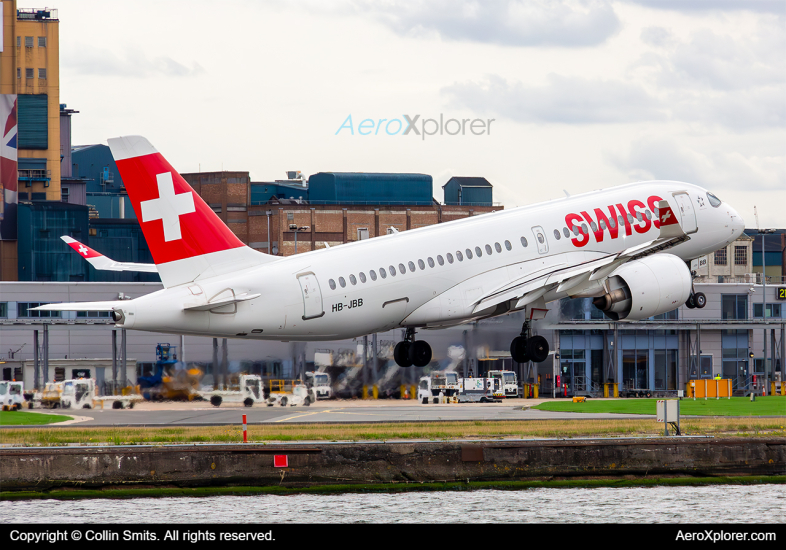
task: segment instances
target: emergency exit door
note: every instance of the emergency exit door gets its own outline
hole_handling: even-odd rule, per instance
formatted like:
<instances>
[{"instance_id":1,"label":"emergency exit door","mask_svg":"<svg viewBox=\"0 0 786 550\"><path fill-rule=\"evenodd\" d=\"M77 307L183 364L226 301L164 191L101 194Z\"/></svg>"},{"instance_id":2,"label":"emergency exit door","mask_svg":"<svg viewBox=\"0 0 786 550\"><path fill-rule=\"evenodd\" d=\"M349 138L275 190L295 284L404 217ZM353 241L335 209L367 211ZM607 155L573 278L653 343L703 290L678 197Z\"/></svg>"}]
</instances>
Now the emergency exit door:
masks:
<instances>
[{"instance_id":1,"label":"emergency exit door","mask_svg":"<svg viewBox=\"0 0 786 550\"><path fill-rule=\"evenodd\" d=\"M297 276L301 288L304 304L304 309L303 320L318 318L324 315L321 292L316 276L311 271Z\"/></svg>"},{"instance_id":2,"label":"emergency exit door","mask_svg":"<svg viewBox=\"0 0 786 550\"><path fill-rule=\"evenodd\" d=\"M548 245L545 233L541 226L534 226L532 229L535 238L539 253L544 254L548 253Z\"/></svg>"},{"instance_id":3,"label":"emergency exit door","mask_svg":"<svg viewBox=\"0 0 786 550\"><path fill-rule=\"evenodd\" d=\"M691 199L687 192L680 192L678 193L674 193L675 201L676 199L680 212L682 229L687 235L695 232L698 230L695 209Z\"/></svg>"}]
</instances>

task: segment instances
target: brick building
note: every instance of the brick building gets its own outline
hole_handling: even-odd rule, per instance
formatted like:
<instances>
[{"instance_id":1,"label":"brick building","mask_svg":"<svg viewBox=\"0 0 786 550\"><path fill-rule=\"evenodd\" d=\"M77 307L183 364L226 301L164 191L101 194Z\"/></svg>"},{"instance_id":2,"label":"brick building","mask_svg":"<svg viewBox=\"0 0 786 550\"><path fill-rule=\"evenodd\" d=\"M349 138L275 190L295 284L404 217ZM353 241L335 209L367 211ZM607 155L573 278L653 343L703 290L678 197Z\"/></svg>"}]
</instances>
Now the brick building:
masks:
<instances>
[{"instance_id":1,"label":"brick building","mask_svg":"<svg viewBox=\"0 0 786 550\"><path fill-rule=\"evenodd\" d=\"M311 204L306 199L286 199L275 197L263 204L251 204L251 188L255 183L250 182L249 172L215 172L187 173L181 175L240 239L253 248L266 253L287 256L295 253L295 242L297 237L297 252L303 252L377 236L393 230L401 231L445 222L502 209L502 206L476 206L442 205L433 200L431 204L407 204L406 196L392 197L390 201L379 201L375 204L354 200L343 203L339 200L334 204ZM289 226L296 226L298 231L292 230Z\"/></svg>"}]
</instances>

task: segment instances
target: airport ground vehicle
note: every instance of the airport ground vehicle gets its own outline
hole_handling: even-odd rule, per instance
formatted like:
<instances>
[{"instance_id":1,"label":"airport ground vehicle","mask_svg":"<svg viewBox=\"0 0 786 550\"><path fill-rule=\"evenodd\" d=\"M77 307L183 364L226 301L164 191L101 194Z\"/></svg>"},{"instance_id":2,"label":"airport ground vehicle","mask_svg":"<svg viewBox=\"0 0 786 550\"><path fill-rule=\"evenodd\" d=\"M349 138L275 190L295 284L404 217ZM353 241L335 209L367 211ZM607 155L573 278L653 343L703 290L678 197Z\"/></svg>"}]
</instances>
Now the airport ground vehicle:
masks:
<instances>
[{"instance_id":1,"label":"airport ground vehicle","mask_svg":"<svg viewBox=\"0 0 786 550\"><path fill-rule=\"evenodd\" d=\"M198 393L204 399L209 400L212 405L217 407L224 403L238 403L242 402L244 406L250 407L257 403L265 402L262 379L259 375L241 375L238 380L239 390L228 390L224 391L218 390L203 392Z\"/></svg>"},{"instance_id":2,"label":"airport ground vehicle","mask_svg":"<svg viewBox=\"0 0 786 550\"><path fill-rule=\"evenodd\" d=\"M459 403L472 402L478 402L482 403L493 402L501 402L500 395L501 384L499 379L489 378L463 378L459 380L460 386L460 390L457 395ZM495 396L495 383L497 387Z\"/></svg>"},{"instance_id":3,"label":"airport ground vehicle","mask_svg":"<svg viewBox=\"0 0 786 550\"><path fill-rule=\"evenodd\" d=\"M286 380L269 380L270 388L269 396L266 400L266 405L271 406L277 405L284 406L293 406L302 405L307 406L318 401L313 388L309 388L297 380L292 381Z\"/></svg>"},{"instance_id":4,"label":"airport ground vehicle","mask_svg":"<svg viewBox=\"0 0 786 550\"><path fill-rule=\"evenodd\" d=\"M330 383L330 378L327 373L319 372L308 372L305 374L306 380L305 378L306 387L312 389L317 400L332 398L332 389Z\"/></svg>"},{"instance_id":5,"label":"airport ground vehicle","mask_svg":"<svg viewBox=\"0 0 786 550\"><path fill-rule=\"evenodd\" d=\"M71 408L80 409L90 409L94 407L95 387L95 382L91 379L74 379L72 380L67 380L63 382L60 404L60 408L67 409Z\"/></svg>"},{"instance_id":6,"label":"airport ground vehicle","mask_svg":"<svg viewBox=\"0 0 786 550\"><path fill-rule=\"evenodd\" d=\"M166 400L192 400L200 397L198 392L199 382L203 373L197 369L189 369L177 368L180 364L177 358L176 346L165 343L159 343L156 347L156 357L155 370L150 376L139 376L137 380L140 394L147 400L157 401Z\"/></svg>"},{"instance_id":7,"label":"airport ground vehicle","mask_svg":"<svg viewBox=\"0 0 786 550\"><path fill-rule=\"evenodd\" d=\"M518 397L519 388L515 371L497 370L487 371L487 378L492 378L500 380L503 392L503 396L507 398L513 398Z\"/></svg>"},{"instance_id":8,"label":"airport ground vehicle","mask_svg":"<svg viewBox=\"0 0 786 550\"><path fill-rule=\"evenodd\" d=\"M60 407L60 403L63 387L63 382L50 382L45 384L43 391L41 393L41 398L40 402L42 407L51 409Z\"/></svg>"},{"instance_id":9,"label":"airport ground vehicle","mask_svg":"<svg viewBox=\"0 0 786 550\"><path fill-rule=\"evenodd\" d=\"M420 378L417 393L417 400L424 404L434 401L434 398L439 398L440 394L446 397L455 397L459 392L460 387L457 373L453 372L434 372L429 375Z\"/></svg>"},{"instance_id":10,"label":"airport ground vehicle","mask_svg":"<svg viewBox=\"0 0 786 550\"><path fill-rule=\"evenodd\" d=\"M23 383L14 381L0 381L0 403L2 403L2 411L9 411L20 410L24 402L23 389Z\"/></svg>"}]
</instances>

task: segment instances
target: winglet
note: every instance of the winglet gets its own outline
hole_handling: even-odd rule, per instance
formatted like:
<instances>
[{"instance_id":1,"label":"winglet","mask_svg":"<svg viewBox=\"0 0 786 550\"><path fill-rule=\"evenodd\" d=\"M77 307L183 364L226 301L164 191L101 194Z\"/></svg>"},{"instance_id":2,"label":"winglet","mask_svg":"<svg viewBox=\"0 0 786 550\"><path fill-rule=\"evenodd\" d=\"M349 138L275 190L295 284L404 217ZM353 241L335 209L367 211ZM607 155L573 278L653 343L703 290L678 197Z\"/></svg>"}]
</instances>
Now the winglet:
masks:
<instances>
[{"instance_id":1,"label":"winglet","mask_svg":"<svg viewBox=\"0 0 786 550\"><path fill-rule=\"evenodd\" d=\"M68 236L61 236L61 239L90 263L96 270L123 271L157 272L156 264L146 264L114 261L84 244Z\"/></svg>"}]
</instances>

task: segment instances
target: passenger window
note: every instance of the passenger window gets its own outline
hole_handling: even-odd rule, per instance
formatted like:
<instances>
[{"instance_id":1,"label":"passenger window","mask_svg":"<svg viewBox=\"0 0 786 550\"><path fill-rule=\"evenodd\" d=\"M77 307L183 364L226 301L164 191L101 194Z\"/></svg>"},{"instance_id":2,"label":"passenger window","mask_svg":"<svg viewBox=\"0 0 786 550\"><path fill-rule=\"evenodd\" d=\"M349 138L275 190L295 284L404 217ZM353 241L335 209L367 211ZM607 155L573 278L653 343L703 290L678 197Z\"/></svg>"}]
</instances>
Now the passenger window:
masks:
<instances>
[{"instance_id":1,"label":"passenger window","mask_svg":"<svg viewBox=\"0 0 786 550\"><path fill-rule=\"evenodd\" d=\"M364 272L360 272L359 274L359 278L361 282L361 283L365 283L366 281L367 280L365 275Z\"/></svg>"},{"instance_id":2,"label":"passenger window","mask_svg":"<svg viewBox=\"0 0 786 550\"><path fill-rule=\"evenodd\" d=\"M389 271L391 276L396 276L396 272L395 267L391 265L390 267L389 265Z\"/></svg>"},{"instance_id":3,"label":"passenger window","mask_svg":"<svg viewBox=\"0 0 786 550\"><path fill-rule=\"evenodd\" d=\"M465 252L467 259L472 259L473 257L473 255L471 249L467 248L465 251Z\"/></svg>"},{"instance_id":4,"label":"passenger window","mask_svg":"<svg viewBox=\"0 0 786 550\"><path fill-rule=\"evenodd\" d=\"M561 238L561 234L560 234L559 230L555 229L554 232L554 236L556 240L559 240Z\"/></svg>"},{"instance_id":5,"label":"passenger window","mask_svg":"<svg viewBox=\"0 0 786 550\"><path fill-rule=\"evenodd\" d=\"M454 261L453 257L451 253L447 253L447 259L448 263L452 264Z\"/></svg>"},{"instance_id":6,"label":"passenger window","mask_svg":"<svg viewBox=\"0 0 786 550\"><path fill-rule=\"evenodd\" d=\"M437 256L437 261L440 266L443 266L444 264L444 260L442 256L440 255Z\"/></svg>"},{"instance_id":7,"label":"passenger window","mask_svg":"<svg viewBox=\"0 0 786 550\"><path fill-rule=\"evenodd\" d=\"M485 245L485 249L487 254L492 254L492 250L490 245L486 244L488 245ZM497 246L499 246L498 244Z\"/></svg>"},{"instance_id":8,"label":"passenger window","mask_svg":"<svg viewBox=\"0 0 786 550\"><path fill-rule=\"evenodd\" d=\"M566 238L569 238L570 236L570 232L566 226L564 229L563 227L563 233Z\"/></svg>"},{"instance_id":9,"label":"passenger window","mask_svg":"<svg viewBox=\"0 0 786 550\"><path fill-rule=\"evenodd\" d=\"M462 262L463 260L463 256L461 252L462 251L457 251L456 254L456 256L459 262Z\"/></svg>"},{"instance_id":10,"label":"passenger window","mask_svg":"<svg viewBox=\"0 0 786 550\"><path fill-rule=\"evenodd\" d=\"M346 286L346 282L344 278L343 277L339 277L339 283L342 288L343 288Z\"/></svg>"},{"instance_id":11,"label":"passenger window","mask_svg":"<svg viewBox=\"0 0 786 550\"><path fill-rule=\"evenodd\" d=\"M329 285L332 291L336 289L336 284L334 280L332 279L329 280Z\"/></svg>"},{"instance_id":12,"label":"passenger window","mask_svg":"<svg viewBox=\"0 0 786 550\"><path fill-rule=\"evenodd\" d=\"M376 281L377 280L377 276L375 270L370 270L369 274L372 281Z\"/></svg>"},{"instance_id":13,"label":"passenger window","mask_svg":"<svg viewBox=\"0 0 786 550\"><path fill-rule=\"evenodd\" d=\"M384 268L380 268L380 277L381 275L382 279L385 279L387 275L386 269Z\"/></svg>"},{"instance_id":14,"label":"passenger window","mask_svg":"<svg viewBox=\"0 0 786 550\"><path fill-rule=\"evenodd\" d=\"M602 230L605 230L606 228L606 224L604 220L601 220L600 222L600 226Z\"/></svg>"},{"instance_id":15,"label":"passenger window","mask_svg":"<svg viewBox=\"0 0 786 550\"><path fill-rule=\"evenodd\" d=\"M477 257L481 257L482 256L482 252L480 248L481 247L475 247L475 252Z\"/></svg>"},{"instance_id":16,"label":"passenger window","mask_svg":"<svg viewBox=\"0 0 786 550\"><path fill-rule=\"evenodd\" d=\"M579 234L579 227L575 225L574 224L573 231L574 236L578 236Z\"/></svg>"},{"instance_id":17,"label":"passenger window","mask_svg":"<svg viewBox=\"0 0 786 550\"><path fill-rule=\"evenodd\" d=\"M401 274L405 274L406 272L406 268L403 263L400 263L399 266L399 271Z\"/></svg>"},{"instance_id":18,"label":"passenger window","mask_svg":"<svg viewBox=\"0 0 786 550\"><path fill-rule=\"evenodd\" d=\"M435 267L435 263L433 259L430 257L428 257L427 261L429 265L429 267L433 268Z\"/></svg>"},{"instance_id":19,"label":"passenger window","mask_svg":"<svg viewBox=\"0 0 786 550\"><path fill-rule=\"evenodd\" d=\"M591 229L592 227L593 232L596 232L597 230L597 226L595 222L594 221L590 223Z\"/></svg>"},{"instance_id":20,"label":"passenger window","mask_svg":"<svg viewBox=\"0 0 786 550\"><path fill-rule=\"evenodd\" d=\"M504 245L505 243L505 248L509 251L513 250L512 249L512 246L510 242L507 240L505 240Z\"/></svg>"},{"instance_id":21,"label":"passenger window","mask_svg":"<svg viewBox=\"0 0 786 550\"><path fill-rule=\"evenodd\" d=\"M356 285L357 284L357 280L355 276L352 274L349 276L350 282L352 285Z\"/></svg>"},{"instance_id":22,"label":"passenger window","mask_svg":"<svg viewBox=\"0 0 786 550\"><path fill-rule=\"evenodd\" d=\"M425 264L422 259L419 259L418 262L418 267L422 270L426 269L425 268ZM432 261L433 263L433 260Z\"/></svg>"},{"instance_id":23,"label":"passenger window","mask_svg":"<svg viewBox=\"0 0 786 550\"><path fill-rule=\"evenodd\" d=\"M521 238L521 242L522 246L526 248L528 245L527 239L526 238L522 236Z\"/></svg>"},{"instance_id":24,"label":"passenger window","mask_svg":"<svg viewBox=\"0 0 786 550\"><path fill-rule=\"evenodd\" d=\"M501 253L502 249L501 245L497 242L496 244L495 242L495 248L498 253Z\"/></svg>"},{"instance_id":25,"label":"passenger window","mask_svg":"<svg viewBox=\"0 0 786 550\"><path fill-rule=\"evenodd\" d=\"M615 228L616 226L616 221L613 217L609 219L609 225L611 228Z\"/></svg>"},{"instance_id":26,"label":"passenger window","mask_svg":"<svg viewBox=\"0 0 786 550\"><path fill-rule=\"evenodd\" d=\"M415 264L411 261L409 261L408 264L410 271L413 272L415 271Z\"/></svg>"},{"instance_id":27,"label":"passenger window","mask_svg":"<svg viewBox=\"0 0 786 550\"><path fill-rule=\"evenodd\" d=\"M652 215L650 211L648 210L647 209L645 213L648 220L650 220L652 219Z\"/></svg>"}]
</instances>

